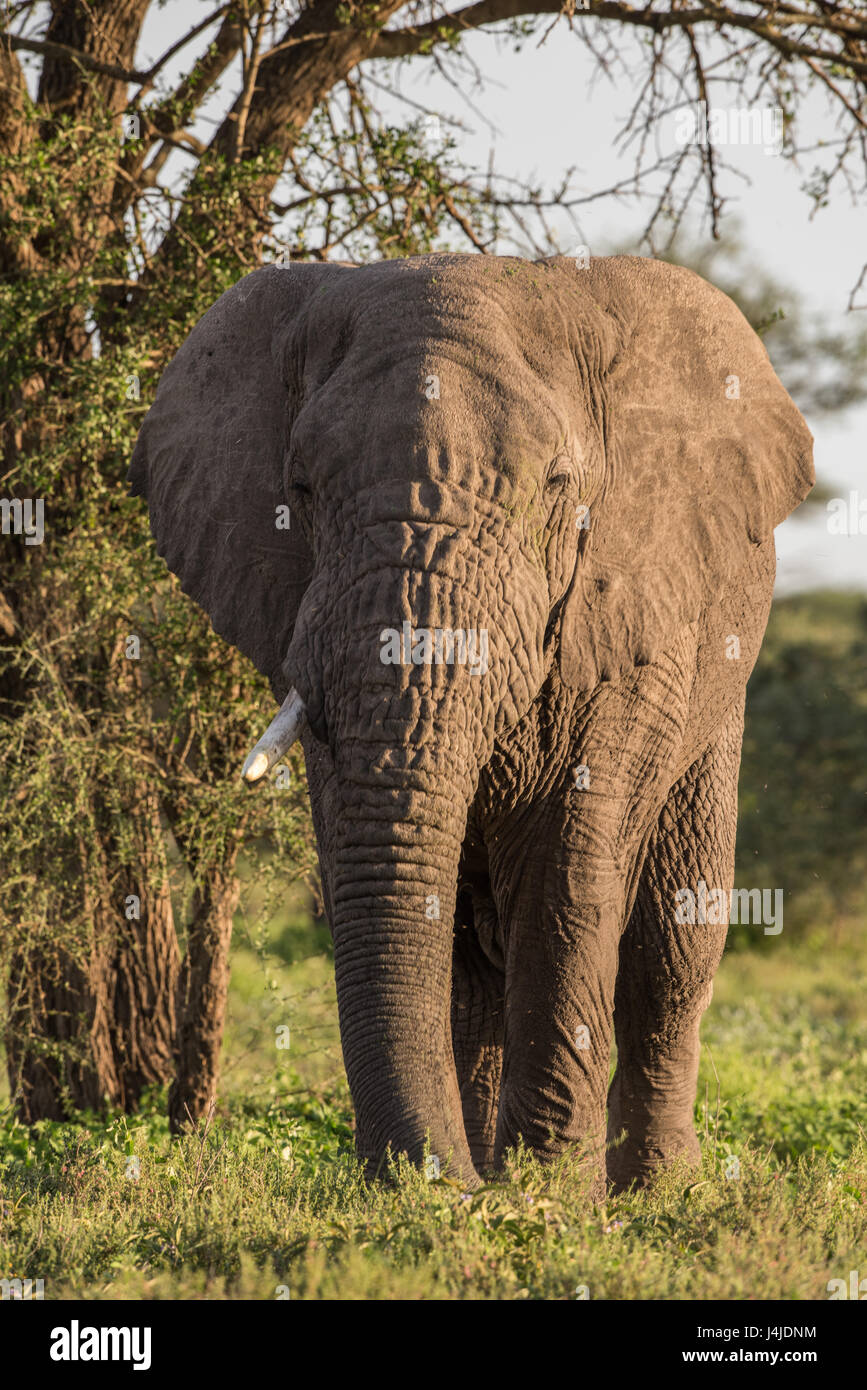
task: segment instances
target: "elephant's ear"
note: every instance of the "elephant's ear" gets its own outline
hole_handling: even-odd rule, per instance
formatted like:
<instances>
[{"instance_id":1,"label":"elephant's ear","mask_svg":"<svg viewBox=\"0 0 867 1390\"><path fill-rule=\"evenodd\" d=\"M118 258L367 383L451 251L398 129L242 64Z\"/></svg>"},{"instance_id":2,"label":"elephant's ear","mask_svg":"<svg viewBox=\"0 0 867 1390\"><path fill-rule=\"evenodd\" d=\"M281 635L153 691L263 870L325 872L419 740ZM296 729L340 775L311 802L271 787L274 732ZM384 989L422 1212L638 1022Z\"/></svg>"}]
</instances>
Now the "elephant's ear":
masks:
<instances>
[{"instance_id":1,"label":"elephant's ear","mask_svg":"<svg viewBox=\"0 0 867 1390\"><path fill-rule=\"evenodd\" d=\"M259 269L232 286L204 315L164 372L137 441L129 472L131 493L146 496L158 551L178 577L184 590L206 610L216 631L246 654L270 680L278 699L286 693L280 668L290 641L297 610L312 569L312 557L301 530L285 510L284 466L293 416L293 330L312 298L346 270L331 265L297 264Z\"/></svg>"},{"instance_id":2,"label":"elephant's ear","mask_svg":"<svg viewBox=\"0 0 867 1390\"><path fill-rule=\"evenodd\" d=\"M564 607L561 628L561 671L565 683L586 690L657 658L674 639L679 628L697 618L722 593L755 547L804 499L814 482L812 436L772 369L763 345L731 300L690 271L645 259L618 257L591 261L587 269L559 262L566 274L577 276L615 325L621 341L600 390L605 461L601 494L589 505L588 529Z\"/></svg>"}]
</instances>

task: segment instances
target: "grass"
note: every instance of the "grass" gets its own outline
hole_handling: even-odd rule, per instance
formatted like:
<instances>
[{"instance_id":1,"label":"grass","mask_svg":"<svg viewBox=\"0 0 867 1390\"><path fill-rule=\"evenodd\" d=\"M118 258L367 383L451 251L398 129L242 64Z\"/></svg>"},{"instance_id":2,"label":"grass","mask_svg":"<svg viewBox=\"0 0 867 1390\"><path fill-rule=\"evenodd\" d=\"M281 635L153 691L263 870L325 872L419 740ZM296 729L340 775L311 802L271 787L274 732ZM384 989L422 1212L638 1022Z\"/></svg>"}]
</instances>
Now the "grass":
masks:
<instances>
[{"instance_id":1,"label":"grass","mask_svg":"<svg viewBox=\"0 0 867 1390\"><path fill-rule=\"evenodd\" d=\"M351 1109L341 1063L328 930L296 888L273 914L267 894L247 891L247 917L237 919L220 1106L211 1124L178 1142L168 1138L164 1096L152 1096L140 1114L22 1128L0 1107L0 1276L44 1279L46 1297L189 1299L576 1299L826 1299L829 1281L867 1272L867 1094L867 939L867 821L867 605L861 595L813 594L778 602L750 691L742 773L737 883L784 886L786 925L778 937L734 927L705 1022L696 1118L704 1157L700 1175L672 1169L650 1190L593 1205L574 1161L547 1172L518 1154L500 1182L467 1198L459 1188L398 1166L390 1186L364 1187L352 1151Z\"/></svg>"},{"instance_id":2,"label":"grass","mask_svg":"<svg viewBox=\"0 0 867 1390\"><path fill-rule=\"evenodd\" d=\"M10 1276L44 1278L46 1297L104 1299L576 1299L824 1299L829 1281L863 1265L867 1199L867 1103L862 1086L867 1049L863 948L853 944L829 954L813 943L728 954L706 1019L696 1122L703 1139L702 1173L673 1169L648 1190L593 1205L574 1160L546 1172L526 1155L516 1155L502 1181L467 1198L457 1185L396 1166L391 1185L365 1188L352 1153L351 1110L339 1060L331 967L327 953L303 958L303 906L295 902L273 928L270 957L242 943L236 953L223 1096L214 1122L178 1142L168 1138L163 1096L153 1095L140 1115L24 1128L7 1118L0 1142L0 1265ZM289 1024L291 1047L276 1048L277 1028Z\"/></svg>"}]
</instances>

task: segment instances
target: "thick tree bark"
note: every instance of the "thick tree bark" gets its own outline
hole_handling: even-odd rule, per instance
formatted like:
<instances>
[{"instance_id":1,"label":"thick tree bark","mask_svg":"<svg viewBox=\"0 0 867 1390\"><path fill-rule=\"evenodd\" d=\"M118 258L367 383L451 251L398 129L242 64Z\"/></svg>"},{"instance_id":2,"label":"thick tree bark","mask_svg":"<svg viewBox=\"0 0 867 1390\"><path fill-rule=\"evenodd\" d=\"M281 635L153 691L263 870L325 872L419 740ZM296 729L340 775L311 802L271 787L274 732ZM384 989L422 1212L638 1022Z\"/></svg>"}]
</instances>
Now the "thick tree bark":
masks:
<instances>
[{"instance_id":1,"label":"thick tree bark","mask_svg":"<svg viewBox=\"0 0 867 1390\"><path fill-rule=\"evenodd\" d=\"M103 1092L117 1087L105 1008L91 995L85 974L77 963L56 953L16 952L10 964L7 986L9 1011L6 1044L9 1085L19 1117L27 1124L40 1119L60 1120L68 1117L70 1108L97 1109ZM75 1043L84 1056L79 1062L70 1053Z\"/></svg>"},{"instance_id":2,"label":"thick tree bark","mask_svg":"<svg viewBox=\"0 0 867 1390\"><path fill-rule=\"evenodd\" d=\"M167 1084L174 1073L175 1014L179 966L179 955L168 881L160 881L161 830L155 805L136 823L136 874L106 892L93 908L93 941L86 967L68 952L38 946L16 952L11 963L8 986L7 1066L11 1093L23 1122L64 1118L77 1109L99 1109L106 1104L134 1111L146 1086ZM140 916L126 917L125 903L138 899Z\"/></svg>"},{"instance_id":3,"label":"thick tree bark","mask_svg":"<svg viewBox=\"0 0 867 1390\"><path fill-rule=\"evenodd\" d=\"M55 0L45 37L49 43L83 53L106 64L115 64L122 69L129 69L132 65L142 25L152 0L116 0L111 6L101 6L96 21L90 7L71 0ZM40 75L38 98L40 105L63 110L68 114L89 114L106 103L116 112L125 108L127 83L117 77L91 72L84 82L79 67L64 54L49 49L46 53Z\"/></svg>"},{"instance_id":4,"label":"thick tree bark","mask_svg":"<svg viewBox=\"0 0 867 1390\"><path fill-rule=\"evenodd\" d=\"M187 949L181 973L179 992L176 1077L169 1094L169 1114L172 1133L178 1133L207 1114L216 1097L230 973L229 954L234 911L239 899L239 884L230 864L226 870L214 870L203 887L196 890Z\"/></svg>"},{"instance_id":5,"label":"thick tree bark","mask_svg":"<svg viewBox=\"0 0 867 1390\"><path fill-rule=\"evenodd\" d=\"M95 993L108 999L110 1014L109 1026L117 1075L117 1104L128 1110L135 1108L145 1087L166 1084L173 1075L176 1031L176 1005L180 960L169 883L164 861L164 833L155 796L151 797L149 806L137 821L136 882L130 882L121 902L126 903L132 895L140 897L140 917L127 918L125 910L118 918L118 905L112 904L112 921L121 923L114 933L113 949L107 960L104 977L95 982Z\"/></svg>"}]
</instances>

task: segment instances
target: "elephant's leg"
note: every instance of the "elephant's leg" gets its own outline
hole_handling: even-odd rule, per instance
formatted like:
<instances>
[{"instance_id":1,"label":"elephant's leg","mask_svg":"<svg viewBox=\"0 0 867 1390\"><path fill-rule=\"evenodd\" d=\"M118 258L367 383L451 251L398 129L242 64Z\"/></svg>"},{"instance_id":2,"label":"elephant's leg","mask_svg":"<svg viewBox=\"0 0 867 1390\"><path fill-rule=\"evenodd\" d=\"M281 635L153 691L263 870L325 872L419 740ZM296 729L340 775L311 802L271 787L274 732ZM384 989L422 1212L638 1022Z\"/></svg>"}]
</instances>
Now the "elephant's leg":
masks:
<instances>
[{"instance_id":1,"label":"elephant's leg","mask_svg":"<svg viewBox=\"0 0 867 1390\"><path fill-rule=\"evenodd\" d=\"M482 948L476 928L472 925L458 926L455 935L453 965L452 1023L453 1046L466 1135L475 1169L480 1172L493 1166L502 1061L504 1013L504 976Z\"/></svg>"},{"instance_id":2,"label":"elephant's leg","mask_svg":"<svg viewBox=\"0 0 867 1390\"><path fill-rule=\"evenodd\" d=\"M723 924L678 922L678 889L697 891L699 881L729 893L733 883L738 781L743 725L742 699L704 754L672 788L649 844L634 905L622 942L615 997L615 1027L618 1061L609 1096L607 1176L617 1191L635 1181L645 1183L658 1168L680 1155L697 1161L700 1153L693 1115L700 1051L699 1022L711 999L713 978L725 946L728 916Z\"/></svg>"},{"instance_id":3,"label":"elephant's leg","mask_svg":"<svg viewBox=\"0 0 867 1390\"><path fill-rule=\"evenodd\" d=\"M568 731L555 719L541 726L535 739L519 728L503 766L490 770L490 800L508 808L492 815L486 828L490 881L504 935L506 984L504 1053L496 1150L498 1158L520 1139L542 1159L584 1146L599 1193L604 1192L606 1111L619 946L633 901L648 840L676 773L688 716L695 643L694 632L687 629L669 654L617 684L608 684L573 709ZM523 793L509 805L509 785L518 776L525 778Z\"/></svg>"},{"instance_id":4,"label":"elephant's leg","mask_svg":"<svg viewBox=\"0 0 867 1390\"><path fill-rule=\"evenodd\" d=\"M627 889L616 854L602 843L565 844L559 829L557 834L537 834L510 904L506 965L506 1027L496 1147L497 1161L520 1140L539 1157L548 1160L580 1145L593 1176L595 1197L605 1193L605 1108L609 1071L618 944L622 930Z\"/></svg>"}]
</instances>

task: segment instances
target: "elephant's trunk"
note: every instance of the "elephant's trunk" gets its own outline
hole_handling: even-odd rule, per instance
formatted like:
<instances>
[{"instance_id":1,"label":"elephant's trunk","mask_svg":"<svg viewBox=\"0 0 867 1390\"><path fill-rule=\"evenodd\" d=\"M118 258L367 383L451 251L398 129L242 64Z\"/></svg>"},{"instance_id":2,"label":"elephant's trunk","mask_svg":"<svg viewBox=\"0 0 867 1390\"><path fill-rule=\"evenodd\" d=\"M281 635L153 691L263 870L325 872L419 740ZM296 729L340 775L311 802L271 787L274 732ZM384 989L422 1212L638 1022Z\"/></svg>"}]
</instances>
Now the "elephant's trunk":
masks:
<instances>
[{"instance_id":1,"label":"elephant's trunk","mask_svg":"<svg viewBox=\"0 0 867 1390\"><path fill-rule=\"evenodd\" d=\"M463 1128L451 1038L450 1007L454 914L458 866L468 807L467 770L474 762L463 739L450 747L438 742L396 754L378 754L363 742L341 750L351 765L343 785L344 814L336 835L332 907L336 978L344 1058L356 1113L358 1151L372 1174L381 1168L388 1147L419 1161L428 1138L433 1170L449 1171L471 1186L477 1181Z\"/></svg>"},{"instance_id":2,"label":"elephant's trunk","mask_svg":"<svg viewBox=\"0 0 867 1390\"><path fill-rule=\"evenodd\" d=\"M451 1035L450 1010L454 915L460 857L470 807L500 726L518 722L543 678L544 597L538 574L515 554L504 561L520 583L516 604L508 607L480 557L496 543L481 530L475 547L457 540L453 528L386 520L333 536L321 546L322 564L305 597L284 670L303 700L309 732L327 750L328 774L318 786L317 831L324 853L344 1059L356 1110L358 1150L372 1173L382 1166L387 1148L421 1159L426 1136L442 1170L451 1154L451 1170L470 1186L477 1182L463 1128ZM522 635L518 607L533 641Z\"/></svg>"}]
</instances>

